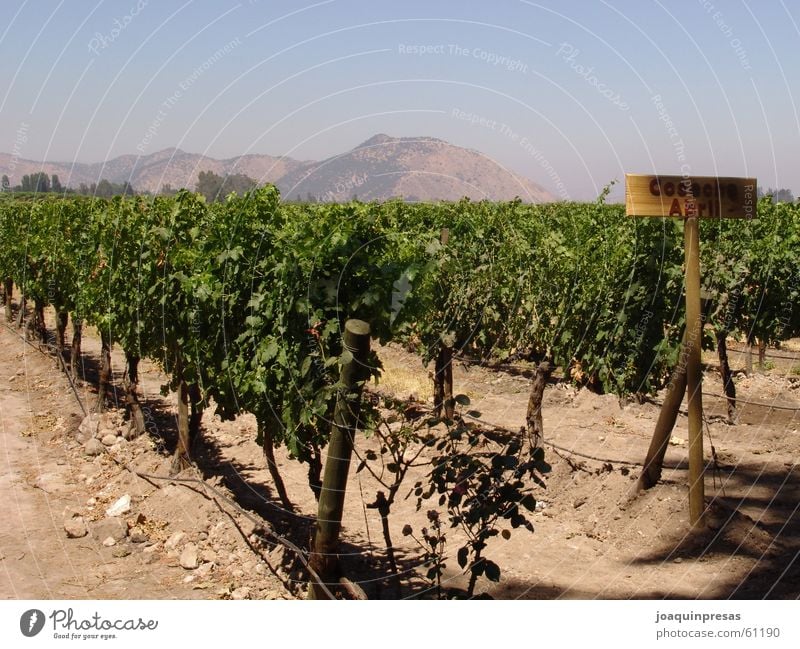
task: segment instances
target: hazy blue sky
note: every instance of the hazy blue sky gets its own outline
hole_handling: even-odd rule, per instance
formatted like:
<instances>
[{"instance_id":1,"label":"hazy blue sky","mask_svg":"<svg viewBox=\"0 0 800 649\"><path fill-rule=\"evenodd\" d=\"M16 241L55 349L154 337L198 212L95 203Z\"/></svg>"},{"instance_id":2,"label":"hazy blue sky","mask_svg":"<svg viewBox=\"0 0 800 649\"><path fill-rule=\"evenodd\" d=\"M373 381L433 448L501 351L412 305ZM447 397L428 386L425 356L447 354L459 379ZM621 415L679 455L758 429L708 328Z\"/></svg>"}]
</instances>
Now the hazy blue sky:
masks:
<instances>
[{"instance_id":1,"label":"hazy blue sky","mask_svg":"<svg viewBox=\"0 0 800 649\"><path fill-rule=\"evenodd\" d=\"M757 176L761 185L800 189L800 27L800 2L785 0L620 0L571 2L563 0L477 2L328 0L323 2L174 0L3 0L0 27L0 118L2 125L1 151L32 159L98 161L121 154L151 153L170 146L228 158L248 152L317 159L349 149L376 133L433 136L476 149L566 198L593 198L610 179L622 179L625 171Z\"/></svg>"}]
</instances>

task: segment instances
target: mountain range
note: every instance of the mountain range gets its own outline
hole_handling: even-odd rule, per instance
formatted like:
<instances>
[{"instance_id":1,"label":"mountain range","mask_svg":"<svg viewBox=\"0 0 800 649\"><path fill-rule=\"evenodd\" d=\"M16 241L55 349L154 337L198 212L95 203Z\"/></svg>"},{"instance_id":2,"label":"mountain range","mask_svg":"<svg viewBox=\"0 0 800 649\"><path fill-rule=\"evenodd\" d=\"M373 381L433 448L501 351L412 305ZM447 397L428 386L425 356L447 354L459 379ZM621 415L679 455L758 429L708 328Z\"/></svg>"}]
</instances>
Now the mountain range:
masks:
<instances>
[{"instance_id":1,"label":"mountain range","mask_svg":"<svg viewBox=\"0 0 800 649\"><path fill-rule=\"evenodd\" d=\"M145 155L123 155L98 163L39 162L20 159L0 153L0 174L8 174L12 185L19 184L23 175L36 173L57 174L62 185L76 188L82 183L90 185L104 178L115 183L129 182L137 191L159 192L167 185L174 189L184 187L194 189L200 171L212 171L220 175L243 174L255 179L261 184L274 183L286 199L314 197L317 201L334 202L348 200L355 196L362 201L381 200L398 197L411 201L457 200L465 196L471 199L509 200L519 196L524 202L545 202L554 200L551 194L534 182L507 169L489 157L475 150L459 147L440 139L429 137L394 137L379 133L351 150L321 161L301 161L286 157L252 154L221 160L172 148Z\"/></svg>"}]
</instances>

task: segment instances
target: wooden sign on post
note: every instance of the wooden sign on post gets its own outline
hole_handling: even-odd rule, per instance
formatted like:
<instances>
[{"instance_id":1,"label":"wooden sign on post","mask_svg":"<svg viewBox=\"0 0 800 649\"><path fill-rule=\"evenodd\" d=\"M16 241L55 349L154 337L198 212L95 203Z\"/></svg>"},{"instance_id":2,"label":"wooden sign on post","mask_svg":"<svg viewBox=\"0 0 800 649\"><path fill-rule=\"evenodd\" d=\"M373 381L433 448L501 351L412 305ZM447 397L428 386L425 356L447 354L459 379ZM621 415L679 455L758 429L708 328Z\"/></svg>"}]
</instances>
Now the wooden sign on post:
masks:
<instances>
[{"instance_id":1,"label":"wooden sign on post","mask_svg":"<svg viewBox=\"0 0 800 649\"><path fill-rule=\"evenodd\" d=\"M626 174L626 214L630 216L684 218L685 254L686 332L684 336L684 350L679 359L679 365L675 370L676 375L685 374L689 405L689 497L690 521L693 526L702 526L705 508L704 489L704 467L702 433L702 398L701 346L702 328L700 294L699 235L698 218L756 218L756 178L699 177ZM650 468L655 458L663 459L671 430L671 423L668 429L657 425L645 464L645 472ZM680 398L665 400L664 409L669 406L678 409ZM674 422L674 416L663 418Z\"/></svg>"},{"instance_id":2,"label":"wooden sign on post","mask_svg":"<svg viewBox=\"0 0 800 649\"><path fill-rule=\"evenodd\" d=\"M756 211L756 179L748 178L662 176L626 174L626 211L629 216L674 217L683 217L696 216L700 218L754 218Z\"/></svg>"}]
</instances>

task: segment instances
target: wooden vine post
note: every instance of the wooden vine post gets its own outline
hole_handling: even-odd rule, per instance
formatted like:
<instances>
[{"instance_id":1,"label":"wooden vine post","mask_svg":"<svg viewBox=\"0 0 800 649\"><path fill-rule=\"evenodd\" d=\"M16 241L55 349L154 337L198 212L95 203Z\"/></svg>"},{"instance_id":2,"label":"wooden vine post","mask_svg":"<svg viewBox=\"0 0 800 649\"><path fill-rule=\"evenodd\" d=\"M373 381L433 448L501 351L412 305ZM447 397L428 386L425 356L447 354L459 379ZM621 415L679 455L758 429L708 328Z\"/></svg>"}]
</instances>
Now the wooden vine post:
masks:
<instances>
[{"instance_id":1,"label":"wooden vine post","mask_svg":"<svg viewBox=\"0 0 800 649\"><path fill-rule=\"evenodd\" d=\"M310 567L319 575L322 582L327 585L338 583L338 545L350 463L353 450L354 438L359 419L363 383L370 376L367 362L370 346L370 325L364 321L352 319L346 322L343 339L343 352L340 374L340 388L334 414L334 425L328 447L322 486L319 498L317 520L309 561ZM308 599L327 599L326 595L316 582L312 581L309 586Z\"/></svg>"},{"instance_id":2,"label":"wooden vine post","mask_svg":"<svg viewBox=\"0 0 800 649\"><path fill-rule=\"evenodd\" d=\"M689 502L690 524L695 527L703 527L705 509L704 478L701 349L703 319L701 313L700 274L699 220L703 218L755 218L757 179L677 176L659 176L626 174L626 212L628 216L675 217L684 219L686 328L683 340L683 347L654 434L639 484L643 486L652 486L660 475L664 455L684 392L688 392L689 462Z\"/></svg>"}]
</instances>

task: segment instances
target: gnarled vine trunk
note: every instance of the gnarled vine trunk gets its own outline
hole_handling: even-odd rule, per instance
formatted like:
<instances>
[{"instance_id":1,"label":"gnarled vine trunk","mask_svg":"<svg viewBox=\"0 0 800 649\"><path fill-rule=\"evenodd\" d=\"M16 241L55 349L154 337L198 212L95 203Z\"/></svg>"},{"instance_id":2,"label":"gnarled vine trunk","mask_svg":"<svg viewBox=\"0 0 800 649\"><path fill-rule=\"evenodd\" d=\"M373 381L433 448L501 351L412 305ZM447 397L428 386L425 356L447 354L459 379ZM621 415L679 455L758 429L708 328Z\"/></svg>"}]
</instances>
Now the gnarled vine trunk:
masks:
<instances>
[{"instance_id":1,"label":"gnarled vine trunk","mask_svg":"<svg viewBox=\"0 0 800 649\"><path fill-rule=\"evenodd\" d=\"M453 351L451 346L445 344L441 344L435 363L434 378L434 416L438 417L443 416L447 419L453 419L455 411L455 402L453 396L453 382L452 363Z\"/></svg>"},{"instance_id":2,"label":"gnarled vine trunk","mask_svg":"<svg viewBox=\"0 0 800 649\"><path fill-rule=\"evenodd\" d=\"M68 313L63 310L58 310L56 314L56 346L59 357L63 357L63 354L65 346L65 335L68 322Z\"/></svg>"},{"instance_id":3,"label":"gnarled vine trunk","mask_svg":"<svg viewBox=\"0 0 800 649\"><path fill-rule=\"evenodd\" d=\"M26 328L26 335L34 339L38 339L40 343L47 344L47 331L44 316L44 304L40 299L34 299L34 309L32 317L28 322Z\"/></svg>"},{"instance_id":4,"label":"gnarled vine trunk","mask_svg":"<svg viewBox=\"0 0 800 649\"><path fill-rule=\"evenodd\" d=\"M140 359L138 356L126 352L126 369L123 381L126 398L126 404L129 416L129 437L135 437L145 433L145 421L143 412L138 397L138 385L139 379L138 370Z\"/></svg>"},{"instance_id":5,"label":"gnarled vine trunk","mask_svg":"<svg viewBox=\"0 0 800 649\"><path fill-rule=\"evenodd\" d=\"M73 380L77 380L79 373L78 369L81 363L82 322L82 320L73 314L72 327L72 337L70 349L70 373ZM80 375L83 379L83 372L81 368Z\"/></svg>"},{"instance_id":6,"label":"gnarled vine trunk","mask_svg":"<svg viewBox=\"0 0 800 649\"><path fill-rule=\"evenodd\" d=\"M16 326L18 329L22 328L25 318L27 307L27 300L24 292L21 296L19 308L17 315Z\"/></svg>"},{"instance_id":7,"label":"gnarled vine trunk","mask_svg":"<svg viewBox=\"0 0 800 649\"><path fill-rule=\"evenodd\" d=\"M4 297L5 317L7 322L11 322L13 319L12 307L13 287L13 282L11 278L4 278Z\"/></svg>"},{"instance_id":8,"label":"gnarled vine trunk","mask_svg":"<svg viewBox=\"0 0 800 649\"><path fill-rule=\"evenodd\" d=\"M274 453L274 447L273 426L270 422L263 425L259 421L260 430L263 440L263 448L268 469L279 498L283 506L288 510L293 511L294 507L289 497L281 475L278 469ZM272 418L274 421L274 414Z\"/></svg>"},{"instance_id":9,"label":"gnarled vine trunk","mask_svg":"<svg viewBox=\"0 0 800 649\"><path fill-rule=\"evenodd\" d=\"M319 500L322 484L321 473L322 475L322 457L321 450L317 444L313 441L309 443L308 472L308 480L309 486L314 494L316 500Z\"/></svg>"},{"instance_id":10,"label":"gnarled vine trunk","mask_svg":"<svg viewBox=\"0 0 800 649\"><path fill-rule=\"evenodd\" d=\"M542 411L542 405L545 388L553 370L553 366L549 361L545 360L537 366L531 388L526 418L529 449L531 452L538 447L543 439L544 435Z\"/></svg>"},{"instance_id":11,"label":"gnarled vine trunk","mask_svg":"<svg viewBox=\"0 0 800 649\"><path fill-rule=\"evenodd\" d=\"M105 409L105 403L108 390L112 378L111 371L111 349L110 334L101 328L101 364L99 377L98 396L96 410L102 413Z\"/></svg>"},{"instance_id":12,"label":"gnarled vine trunk","mask_svg":"<svg viewBox=\"0 0 800 649\"><path fill-rule=\"evenodd\" d=\"M720 372L724 390L727 398L727 408L728 422L732 424L735 419L736 409L736 391L735 386L730 368L727 350L726 331L716 331L716 338L718 355L720 366Z\"/></svg>"},{"instance_id":13,"label":"gnarled vine trunk","mask_svg":"<svg viewBox=\"0 0 800 649\"><path fill-rule=\"evenodd\" d=\"M178 439L173 459L172 468L173 473L178 473L191 465L191 449L189 411L189 389L184 377L183 359L179 352L176 357L175 372L175 378L177 385L177 425Z\"/></svg>"}]
</instances>

